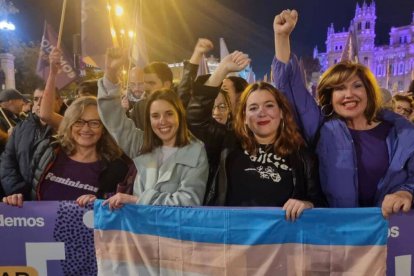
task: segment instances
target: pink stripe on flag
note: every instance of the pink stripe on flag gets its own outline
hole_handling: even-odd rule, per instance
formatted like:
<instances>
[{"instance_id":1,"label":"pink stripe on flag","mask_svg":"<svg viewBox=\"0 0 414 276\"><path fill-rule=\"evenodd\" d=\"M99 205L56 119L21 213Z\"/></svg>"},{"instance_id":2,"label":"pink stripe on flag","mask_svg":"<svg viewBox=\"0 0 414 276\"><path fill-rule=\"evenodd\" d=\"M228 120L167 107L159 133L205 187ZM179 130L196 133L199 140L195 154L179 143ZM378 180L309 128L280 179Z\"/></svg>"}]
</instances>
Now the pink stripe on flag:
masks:
<instances>
[{"instance_id":1,"label":"pink stripe on flag","mask_svg":"<svg viewBox=\"0 0 414 276\"><path fill-rule=\"evenodd\" d=\"M148 235L142 235L119 231L107 231L95 230L95 242L99 275L140 275L144 274L155 275L165 274L208 275L357 275L385 275L386 267L386 246L359 246L291 244L253 245L231 245L185 241Z\"/></svg>"}]
</instances>

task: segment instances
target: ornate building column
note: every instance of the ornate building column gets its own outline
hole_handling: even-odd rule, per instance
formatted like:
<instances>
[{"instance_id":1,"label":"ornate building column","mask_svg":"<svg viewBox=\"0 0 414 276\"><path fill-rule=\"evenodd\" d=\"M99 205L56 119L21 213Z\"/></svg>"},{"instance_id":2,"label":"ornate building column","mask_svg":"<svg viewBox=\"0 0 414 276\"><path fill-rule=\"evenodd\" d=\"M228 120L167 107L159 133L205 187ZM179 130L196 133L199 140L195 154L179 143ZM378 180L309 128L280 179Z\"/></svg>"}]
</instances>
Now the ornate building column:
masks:
<instances>
[{"instance_id":1,"label":"ornate building column","mask_svg":"<svg viewBox=\"0 0 414 276\"><path fill-rule=\"evenodd\" d=\"M4 73L5 79L4 84L2 83L0 88L3 89L15 88L15 74L14 61L15 57L12 54L8 53L1 53L0 56L0 67L1 69Z\"/></svg>"}]
</instances>

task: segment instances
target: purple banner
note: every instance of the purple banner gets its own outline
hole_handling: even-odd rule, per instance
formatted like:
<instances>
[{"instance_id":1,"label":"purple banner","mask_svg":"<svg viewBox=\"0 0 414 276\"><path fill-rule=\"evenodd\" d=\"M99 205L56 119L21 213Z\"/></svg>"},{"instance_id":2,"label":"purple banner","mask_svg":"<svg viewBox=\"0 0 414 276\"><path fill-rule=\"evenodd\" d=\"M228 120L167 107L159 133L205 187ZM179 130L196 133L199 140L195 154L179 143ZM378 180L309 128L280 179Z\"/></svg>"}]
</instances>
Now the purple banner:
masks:
<instances>
[{"instance_id":1,"label":"purple banner","mask_svg":"<svg viewBox=\"0 0 414 276\"><path fill-rule=\"evenodd\" d=\"M49 55L52 50L56 47L57 43L57 34L49 24L45 21L44 31L41 42L41 45L37 65L36 72L42 79L46 81L48 77L50 68L49 61ZM61 70L57 76L56 81L56 86L60 89L64 87L76 79L77 75L73 67L73 60L69 54L64 49L63 45L61 45L62 54L61 65Z\"/></svg>"},{"instance_id":2,"label":"purple banner","mask_svg":"<svg viewBox=\"0 0 414 276\"><path fill-rule=\"evenodd\" d=\"M64 202L47 201L43 202L25 202L23 209L0 204L0 242L1 246L0 263L0 276L9 271L5 266L21 267L21 271L27 271L23 268L28 266L37 271L38 275L96 275L96 262L93 241L93 211L89 208L81 208L72 202Z\"/></svg>"},{"instance_id":3,"label":"purple banner","mask_svg":"<svg viewBox=\"0 0 414 276\"><path fill-rule=\"evenodd\" d=\"M389 276L409 276L414 275L414 264L413 260L414 252L414 211L412 210L407 214L399 214L391 216L389 223L388 238L387 274Z\"/></svg>"},{"instance_id":4,"label":"purple banner","mask_svg":"<svg viewBox=\"0 0 414 276\"><path fill-rule=\"evenodd\" d=\"M27 266L37 271L39 275L97 275L93 236L93 211L89 208L81 208L72 202L63 202L25 202L23 208L11 207L0 203L0 275L4 275L4 272L14 271L14 275L20 271L28 271ZM407 214L393 215L390 220L389 229L387 275L392 276L406 276L413 275L414 235L414 210ZM19 267L14 270L5 267Z\"/></svg>"}]
</instances>

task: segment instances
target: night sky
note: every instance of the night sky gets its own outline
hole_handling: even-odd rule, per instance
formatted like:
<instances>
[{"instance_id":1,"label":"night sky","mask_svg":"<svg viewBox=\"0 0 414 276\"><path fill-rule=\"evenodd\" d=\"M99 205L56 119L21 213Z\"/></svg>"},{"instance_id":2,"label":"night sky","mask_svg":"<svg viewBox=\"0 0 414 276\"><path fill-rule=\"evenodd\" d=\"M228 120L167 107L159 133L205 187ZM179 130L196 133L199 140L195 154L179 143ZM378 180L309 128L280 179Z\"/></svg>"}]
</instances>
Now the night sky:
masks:
<instances>
[{"instance_id":1,"label":"night sky","mask_svg":"<svg viewBox=\"0 0 414 276\"><path fill-rule=\"evenodd\" d=\"M270 0L142 0L143 6L143 20L146 31L146 37L150 60L159 60L169 62L178 62L185 58L189 58L195 42L198 37L205 37L211 39L216 47L212 53L218 56L219 50L219 37L224 38L230 51L238 49L249 53L253 61L252 65L257 77L261 78L268 69L273 55L273 33L272 26L274 16L284 9L293 8L298 10L300 19L292 38L293 51L302 56L311 56L314 46L317 45L320 51L325 51L325 43L327 28L333 21L336 31L348 28L350 20L354 17L356 3L364 1L338 0L286 0L282 1ZM17 34L26 40L40 40L42 32L43 21L45 17L58 30L61 5L61 0L16 0L12 2L21 12L12 18L18 30ZM376 25L376 45L388 44L390 28L411 24L414 8L414 0L377 0L376 5L377 20ZM68 49L72 49L71 35L76 32L79 27L79 17L76 13L76 0L69 0L67 18L64 33L64 43Z\"/></svg>"}]
</instances>

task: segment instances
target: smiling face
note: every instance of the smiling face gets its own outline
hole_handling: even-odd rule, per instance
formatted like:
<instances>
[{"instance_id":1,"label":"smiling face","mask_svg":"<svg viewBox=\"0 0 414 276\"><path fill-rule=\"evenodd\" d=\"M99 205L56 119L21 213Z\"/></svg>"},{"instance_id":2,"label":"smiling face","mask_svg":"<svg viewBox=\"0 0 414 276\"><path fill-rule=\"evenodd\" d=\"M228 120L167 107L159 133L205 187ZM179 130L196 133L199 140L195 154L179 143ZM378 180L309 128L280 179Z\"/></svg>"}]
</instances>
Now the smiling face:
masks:
<instances>
[{"instance_id":1,"label":"smiling face","mask_svg":"<svg viewBox=\"0 0 414 276\"><path fill-rule=\"evenodd\" d=\"M159 137L163 144L163 146L167 146L172 147L175 145L176 137L179 126L179 117L177 112L172 104L165 100L156 100L151 103L150 109L150 119L151 127L154 133Z\"/></svg>"},{"instance_id":2,"label":"smiling face","mask_svg":"<svg viewBox=\"0 0 414 276\"><path fill-rule=\"evenodd\" d=\"M96 105L90 105L85 107L84 111L80 117L71 127L71 135L75 143L77 148L81 147L86 148L94 147L95 149L99 140L102 136L103 132L103 126L101 122L100 124L100 119ZM82 123L82 121L86 121L90 123Z\"/></svg>"},{"instance_id":3,"label":"smiling face","mask_svg":"<svg viewBox=\"0 0 414 276\"><path fill-rule=\"evenodd\" d=\"M253 133L256 140L259 144L270 144L274 142L276 137L278 127L282 118L282 112L279 107L273 95L269 91L265 90L258 90L251 92L247 99L246 103L245 116L245 123L247 126Z\"/></svg>"},{"instance_id":4,"label":"smiling face","mask_svg":"<svg viewBox=\"0 0 414 276\"><path fill-rule=\"evenodd\" d=\"M367 121L366 117L364 113L367 107L367 101L368 101L366 89L361 79L357 76L354 76L349 79L340 85L334 88L332 94L332 105L335 112L337 114L346 120L346 121L357 122L357 121L362 122Z\"/></svg>"}]
</instances>

